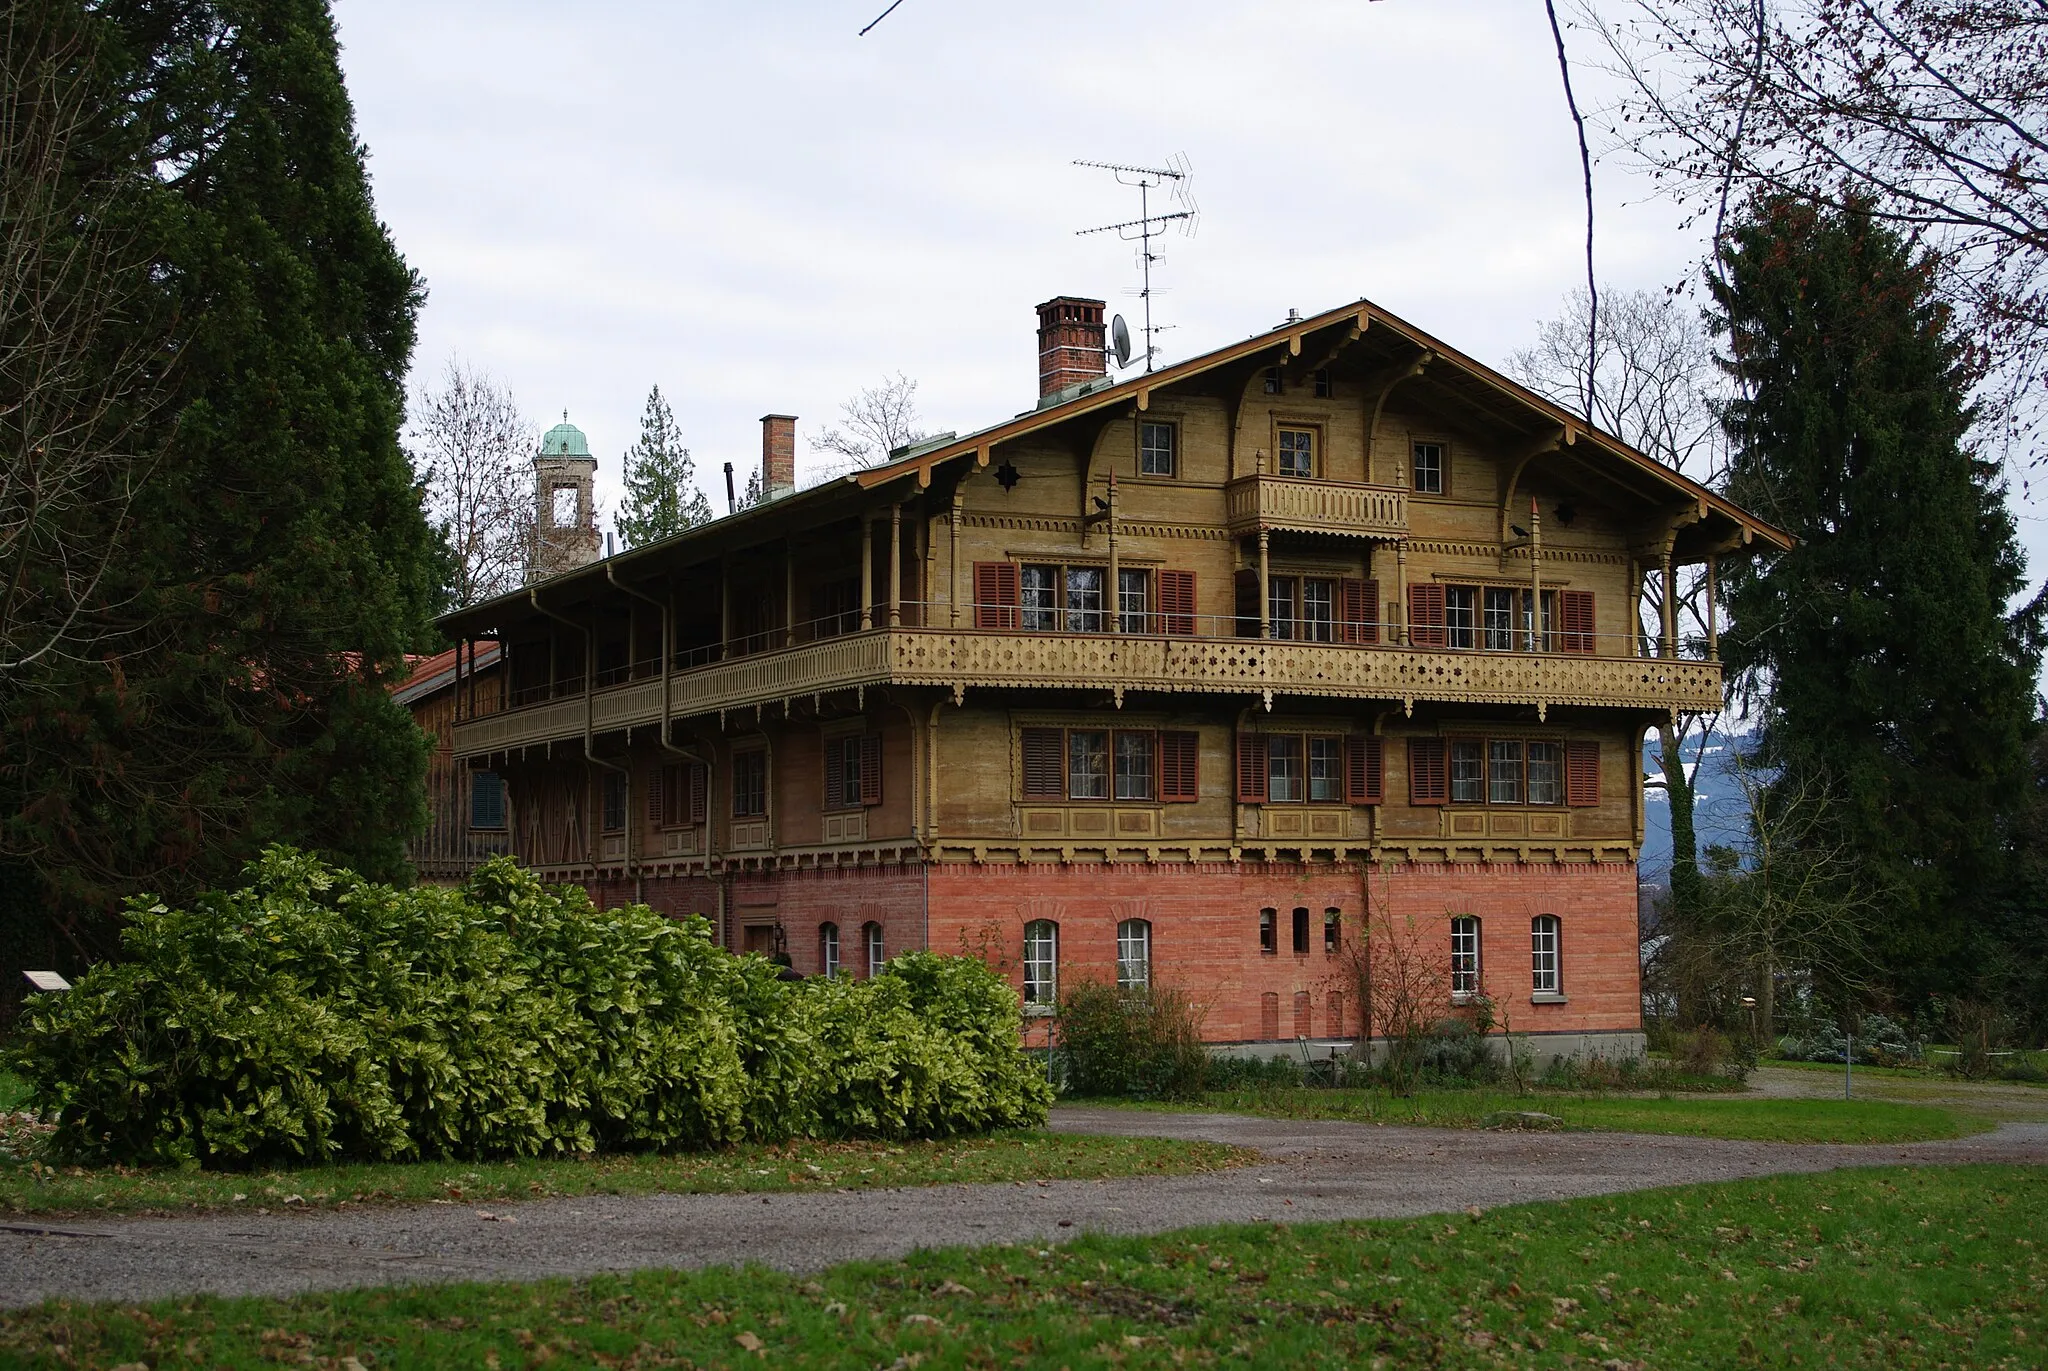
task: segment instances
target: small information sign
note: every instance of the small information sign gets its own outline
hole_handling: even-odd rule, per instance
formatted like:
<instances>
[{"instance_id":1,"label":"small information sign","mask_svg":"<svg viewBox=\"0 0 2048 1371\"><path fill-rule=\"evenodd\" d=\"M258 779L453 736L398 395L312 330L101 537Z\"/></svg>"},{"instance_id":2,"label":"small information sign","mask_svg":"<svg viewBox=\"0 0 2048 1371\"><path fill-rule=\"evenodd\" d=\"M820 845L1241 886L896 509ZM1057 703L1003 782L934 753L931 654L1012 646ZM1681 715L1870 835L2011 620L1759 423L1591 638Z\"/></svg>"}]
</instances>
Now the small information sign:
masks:
<instances>
[{"instance_id":1,"label":"small information sign","mask_svg":"<svg viewBox=\"0 0 2048 1371\"><path fill-rule=\"evenodd\" d=\"M23 973L36 990L48 992L58 992L67 991L73 987L63 976L53 971L27 971Z\"/></svg>"}]
</instances>

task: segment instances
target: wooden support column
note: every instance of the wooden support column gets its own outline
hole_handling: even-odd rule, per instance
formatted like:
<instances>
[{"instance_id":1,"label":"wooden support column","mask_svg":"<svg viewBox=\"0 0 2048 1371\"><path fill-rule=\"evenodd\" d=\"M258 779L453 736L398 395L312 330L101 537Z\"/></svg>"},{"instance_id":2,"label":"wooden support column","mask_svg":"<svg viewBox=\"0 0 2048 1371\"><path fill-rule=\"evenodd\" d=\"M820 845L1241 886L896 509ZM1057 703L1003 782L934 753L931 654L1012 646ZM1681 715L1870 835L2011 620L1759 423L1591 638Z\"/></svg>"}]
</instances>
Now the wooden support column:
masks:
<instances>
[{"instance_id":1,"label":"wooden support column","mask_svg":"<svg viewBox=\"0 0 2048 1371\"><path fill-rule=\"evenodd\" d=\"M1120 588L1120 565L1118 541L1118 491L1114 471L1108 475L1108 509L1107 513L1108 541L1108 583L1104 592L1110 619L1106 626L1110 632L1122 632Z\"/></svg>"},{"instance_id":2,"label":"wooden support column","mask_svg":"<svg viewBox=\"0 0 2048 1371\"><path fill-rule=\"evenodd\" d=\"M1393 630L1395 642L1406 647L1410 641L1407 606L1407 587L1408 579L1406 538L1396 542L1397 556L1393 623L1389 627Z\"/></svg>"},{"instance_id":3,"label":"wooden support column","mask_svg":"<svg viewBox=\"0 0 2048 1371\"><path fill-rule=\"evenodd\" d=\"M1269 561L1269 532L1262 528L1257 535L1258 564L1257 568L1259 637L1263 639L1270 638Z\"/></svg>"},{"instance_id":4,"label":"wooden support column","mask_svg":"<svg viewBox=\"0 0 2048 1371\"><path fill-rule=\"evenodd\" d=\"M796 572L794 543L785 542L785 570L784 601L785 623L784 646L794 646L797 640L796 629L797 622L796 613Z\"/></svg>"},{"instance_id":5,"label":"wooden support column","mask_svg":"<svg viewBox=\"0 0 2048 1371\"><path fill-rule=\"evenodd\" d=\"M900 502L892 502L890 509L890 533L887 611L887 623L892 630L901 626L902 531L902 506Z\"/></svg>"},{"instance_id":6,"label":"wooden support column","mask_svg":"<svg viewBox=\"0 0 2048 1371\"><path fill-rule=\"evenodd\" d=\"M1718 661L1718 639L1716 602L1717 596L1717 575L1716 558L1710 554L1705 561L1705 590L1707 653L1709 661Z\"/></svg>"},{"instance_id":7,"label":"wooden support column","mask_svg":"<svg viewBox=\"0 0 2048 1371\"><path fill-rule=\"evenodd\" d=\"M859 604L860 608L859 627L864 630L874 626L873 575L873 524L866 511L860 515L861 531L861 558Z\"/></svg>"},{"instance_id":8,"label":"wooden support column","mask_svg":"<svg viewBox=\"0 0 2048 1371\"><path fill-rule=\"evenodd\" d=\"M958 628L960 622L959 608L961 597L960 570L960 534L963 498L962 492L956 486L949 510L949 540L948 544L949 570L948 622L950 626Z\"/></svg>"},{"instance_id":9,"label":"wooden support column","mask_svg":"<svg viewBox=\"0 0 2048 1371\"><path fill-rule=\"evenodd\" d=\"M731 631L732 599L730 557L721 557L720 562L720 659L724 660L732 656L732 635Z\"/></svg>"},{"instance_id":10,"label":"wooden support column","mask_svg":"<svg viewBox=\"0 0 2048 1371\"><path fill-rule=\"evenodd\" d=\"M1676 603L1672 554L1668 544L1662 556L1662 584L1660 590L1660 614L1662 639L1659 656L1668 659L1677 657L1676 628Z\"/></svg>"},{"instance_id":11,"label":"wooden support column","mask_svg":"<svg viewBox=\"0 0 2048 1371\"><path fill-rule=\"evenodd\" d=\"M1531 569L1532 573L1531 630L1530 651L1544 651L1550 646L1542 616L1541 543L1541 526L1540 509L1536 500L1531 498Z\"/></svg>"}]
</instances>

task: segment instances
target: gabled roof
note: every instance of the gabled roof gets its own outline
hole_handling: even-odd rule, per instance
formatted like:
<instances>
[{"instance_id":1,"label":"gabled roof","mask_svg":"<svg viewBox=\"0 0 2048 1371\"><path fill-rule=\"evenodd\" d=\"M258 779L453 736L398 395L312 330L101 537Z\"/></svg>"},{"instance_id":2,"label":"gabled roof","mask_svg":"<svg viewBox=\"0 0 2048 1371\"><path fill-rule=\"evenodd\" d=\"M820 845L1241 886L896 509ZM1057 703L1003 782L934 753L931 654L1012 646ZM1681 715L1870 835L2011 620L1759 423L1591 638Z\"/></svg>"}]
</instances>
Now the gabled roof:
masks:
<instances>
[{"instance_id":1,"label":"gabled roof","mask_svg":"<svg viewBox=\"0 0 2048 1371\"><path fill-rule=\"evenodd\" d=\"M1409 357L1429 356L1428 382L1457 391L1459 400L1485 411L1489 418L1522 429L1534 443L1554 432L1571 455L1603 458L1657 489L1670 491L1673 509L1695 508L1701 522L1717 515L1743 544L1755 539L1780 550L1793 546L1792 536L1580 417L1363 298L1151 372L1104 385L952 440L929 443L892 462L838 478L557 576L531 587L445 615L439 623L450 634L487 631L508 611L517 613L535 591L549 593L558 605L604 587L607 581L654 574L653 558L669 564L739 551L786 525L814 525L859 513L865 492L908 479L929 488L935 471L960 461L990 462L992 448L1092 414L1136 405L1143 410L1153 393L1262 356L1296 359L1313 334L1357 330L1359 339L1393 336L1407 346Z\"/></svg>"},{"instance_id":2,"label":"gabled roof","mask_svg":"<svg viewBox=\"0 0 2048 1371\"><path fill-rule=\"evenodd\" d=\"M456 679L456 658L460 648L449 648L437 653L408 659L411 671L407 679L391 687L392 697L398 704L408 706L454 686ZM500 650L496 643L485 642L477 645L471 663L465 664L465 671L473 669L479 672L497 664Z\"/></svg>"}]
</instances>

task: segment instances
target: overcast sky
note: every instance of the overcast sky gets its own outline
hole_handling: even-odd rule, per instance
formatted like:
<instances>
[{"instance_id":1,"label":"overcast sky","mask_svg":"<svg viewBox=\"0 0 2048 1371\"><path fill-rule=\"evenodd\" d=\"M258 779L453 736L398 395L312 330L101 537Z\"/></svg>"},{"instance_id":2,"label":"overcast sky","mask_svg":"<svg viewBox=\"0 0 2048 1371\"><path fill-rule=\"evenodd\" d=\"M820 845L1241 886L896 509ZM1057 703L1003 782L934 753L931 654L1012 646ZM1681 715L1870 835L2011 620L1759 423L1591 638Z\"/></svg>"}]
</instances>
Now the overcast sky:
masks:
<instances>
[{"instance_id":1,"label":"overcast sky","mask_svg":"<svg viewBox=\"0 0 2048 1371\"><path fill-rule=\"evenodd\" d=\"M835 421L845 398L897 370L916 378L927 428L972 430L1031 406L1036 393L1034 304L1060 293L1101 297L1137 321L1133 248L1076 230L1135 216L1137 196L1074 158L1151 163L1185 153L1202 215L1195 238L1167 237L1155 275L1164 360L1183 357L1363 295L1493 364L1524 344L1584 272L1578 160L1539 0L1139 0L991 5L907 0L867 37L856 36L888 0L654 4L337 0L343 58L379 206L401 250L428 285L414 376L431 377L454 354L505 381L538 427L568 415L588 433L608 506L650 384L668 394L713 504L723 512L720 463L732 460L742 481L758 463L761 414L796 413L801 437ZM1602 284L1661 287L1695 272L1701 246L1676 209L1613 160L1596 167ZM1582 68L1583 96L1600 99L1598 74Z\"/></svg>"}]
</instances>

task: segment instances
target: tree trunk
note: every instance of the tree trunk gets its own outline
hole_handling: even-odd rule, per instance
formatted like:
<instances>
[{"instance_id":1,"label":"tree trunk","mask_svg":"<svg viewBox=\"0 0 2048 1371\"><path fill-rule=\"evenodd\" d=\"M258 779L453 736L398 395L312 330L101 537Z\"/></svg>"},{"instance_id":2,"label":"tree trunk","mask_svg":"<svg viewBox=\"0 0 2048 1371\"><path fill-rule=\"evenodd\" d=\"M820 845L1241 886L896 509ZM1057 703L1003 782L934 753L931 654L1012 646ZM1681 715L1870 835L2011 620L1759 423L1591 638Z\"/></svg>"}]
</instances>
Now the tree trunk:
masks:
<instances>
[{"instance_id":1,"label":"tree trunk","mask_svg":"<svg viewBox=\"0 0 2048 1371\"><path fill-rule=\"evenodd\" d=\"M1694 790L1682 757L1682 735L1667 723L1659 725L1659 763L1666 789L1672 845L1670 885L1673 914L1682 917L1697 912L1701 888L1694 817Z\"/></svg>"}]
</instances>

